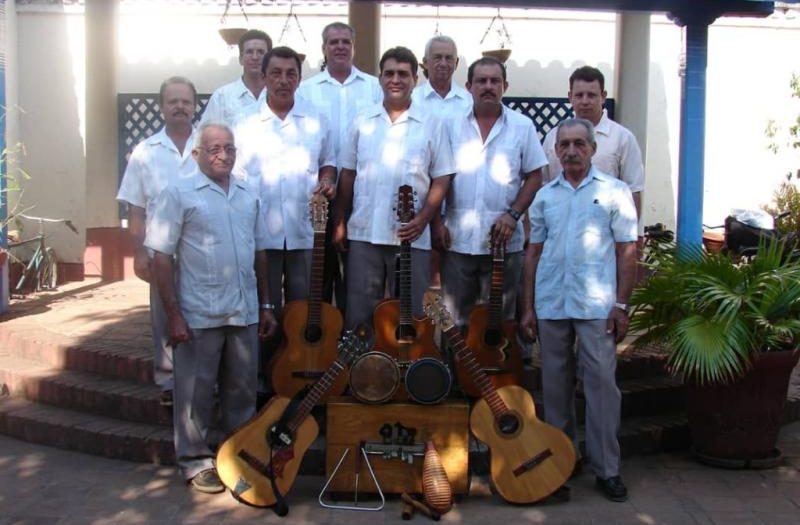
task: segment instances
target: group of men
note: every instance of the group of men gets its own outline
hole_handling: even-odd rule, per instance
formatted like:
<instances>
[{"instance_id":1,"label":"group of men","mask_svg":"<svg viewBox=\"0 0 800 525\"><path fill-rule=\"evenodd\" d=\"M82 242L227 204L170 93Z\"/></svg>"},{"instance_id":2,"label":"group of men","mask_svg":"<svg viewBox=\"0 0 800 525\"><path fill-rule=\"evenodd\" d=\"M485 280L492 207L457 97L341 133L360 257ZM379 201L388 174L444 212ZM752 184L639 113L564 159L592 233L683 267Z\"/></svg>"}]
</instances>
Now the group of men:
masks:
<instances>
[{"instance_id":1,"label":"group of men","mask_svg":"<svg viewBox=\"0 0 800 525\"><path fill-rule=\"evenodd\" d=\"M622 501L627 493L619 474L619 393L615 381L615 345L627 332L627 302L632 285L642 175L641 156L631 133L609 119L602 108L606 95L602 73L591 67L580 68L571 76L569 97L577 115L549 133L542 148L532 121L501 104L508 85L504 64L486 56L470 64L464 89L452 81L458 62L456 43L447 36L435 36L426 44L422 67L427 80L418 85L418 60L408 48L394 47L382 55L377 79L353 66L354 29L337 21L322 32L323 71L301 82L302 60L292 48L274 47L265 32L249 30L238 43L242 77L214 91L197 130L191 126L197 96L192 82L179 76L165 80L159 93L165 128L134 148L117 198L129 205L129 227L137 246L133 265L138 276L150 282L156 381L162 389L162 403L173 405L176 455L183 477L198 491L217 492L224 490L214 468L210 436L215 396L219 397L221 431L229 432L255 414L257 390L270 388L259 375L268 357L260 348L273 348L284 302L308 297L313 234L308 211L309 197L319 193L331 201L326 271L327 295L344 312L346 329L370 324L374 306L394 287L396 256L400 242L411 243L413 313L422 316L422 295L433 279L441 282L447 306L463 328L473 305L487 300L491 267L489 237L505 245L504 317L516 316L518 283L523 280L521 331L525 337L539 337L542 355L546 419L576 439L574 406L575 340L587 402L587 456L600 488L611 500ZM394 209L400 185L411 185L416 199L414 219L399 225ZM527 210L530 214L530 246L521 221Z\"/></svg>"}]
</instances>

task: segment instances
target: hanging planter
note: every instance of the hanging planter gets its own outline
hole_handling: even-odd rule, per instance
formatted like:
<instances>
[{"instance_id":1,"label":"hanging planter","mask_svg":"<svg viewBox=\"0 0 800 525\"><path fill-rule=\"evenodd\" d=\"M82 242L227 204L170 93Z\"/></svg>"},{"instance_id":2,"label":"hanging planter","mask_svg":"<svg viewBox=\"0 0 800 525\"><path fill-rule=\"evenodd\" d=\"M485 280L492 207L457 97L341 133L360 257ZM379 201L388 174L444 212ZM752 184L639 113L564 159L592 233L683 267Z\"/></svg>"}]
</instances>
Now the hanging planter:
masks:
<instances>
[{"instance_id":1,"label":"hanging planter","mask_svg":"<svg viewBox=\"0 0 800 525\"><path fill-rule=\"evenodd\" d=\"M231 2L231 0L227 0L224 12L220 20L220 25L224 26L217 31L228 46L237 46L240 39L248 29L240 27L224 27L227 17ZM242 4L241 0L238 1L239 6L245 21L250 22Z\"/></svg>"},{"instance_id":2,"label":"hanging planter","mask_svg":"<svg viewBox=\"0 0 800 525\"><path fill-rule=\"evenodd\" d=\"M482 45L490 32L497 22L498 26L495 30L498 36L499 48L483 51L482 54L485 57L492 57L504 64L509 58L511 54L511 48L509 47L511 43L511 37L506 27L499 8L498 7L497 13L492 19L483 36L479 44Z\"/></svg>"},{"instance_id":3,"label":"hanging planter","mask_svg":"<svg viewBox=\"0 0 800 525\"><path fill-rule=\"evenodd\" d=\"M496 59L502 63L505 63L509 58L511 54L511 49L504 49L499 49L482 51L482 56L487 57L491 57Z\"/></svg>"}]
</instances>

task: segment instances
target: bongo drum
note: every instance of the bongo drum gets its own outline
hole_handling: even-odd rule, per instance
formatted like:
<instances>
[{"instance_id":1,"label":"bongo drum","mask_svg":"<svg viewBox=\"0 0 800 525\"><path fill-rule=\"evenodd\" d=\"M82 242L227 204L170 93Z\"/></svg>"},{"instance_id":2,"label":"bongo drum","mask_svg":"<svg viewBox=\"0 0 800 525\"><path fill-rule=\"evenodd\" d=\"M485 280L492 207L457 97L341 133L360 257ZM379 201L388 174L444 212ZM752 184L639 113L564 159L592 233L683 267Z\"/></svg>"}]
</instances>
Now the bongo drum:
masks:
<instances>
[{"instance_id":1,"label":"bongo drum","mask_svg":"<svg viewBox=\"0 0 800 525\"><path fill-rule=\"evenodd\" d=\"M444 363L437 358L425 357L416 360L410 364L405 376L405 386L409 399L421 404L434 404L443 400L449 393L452 381L451 373Z\"/></svg>"},{"instance_id":2,"label":"bongo drum","mask_svg":"<svg viewBox=\"0 0 800 525\"><path fill-rule=\"evenodd\" d=\"M377 351L371 351L359 357L350 368L349 379L351 394L358 400L365 403L376 404L387 402L392 398L400 383L400 376L396 362L385 353Z\"/></svg>"}]
</instances>

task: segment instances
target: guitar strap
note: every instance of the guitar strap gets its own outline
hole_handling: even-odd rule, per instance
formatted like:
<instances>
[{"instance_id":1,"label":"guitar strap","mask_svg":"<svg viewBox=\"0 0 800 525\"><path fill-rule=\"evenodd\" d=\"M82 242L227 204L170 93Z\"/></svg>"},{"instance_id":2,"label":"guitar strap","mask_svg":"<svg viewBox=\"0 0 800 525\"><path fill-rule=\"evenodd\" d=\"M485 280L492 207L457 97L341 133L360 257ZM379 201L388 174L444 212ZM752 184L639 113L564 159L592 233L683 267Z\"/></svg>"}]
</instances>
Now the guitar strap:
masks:
<instances>
[{"instance_id":1,"label":"guitar strap","mask_svg":"<svg viewBox=\"0 0 800 525\"><path fill-rule=\"evenodd\" d=\"M289 428L289 422L295 413L302 399L304 399L311 386L307 385L296 394L289 403L278 421L268 432L267 438L270 448L270 459L267 470L265 468L265 475L269 479L276 502L272 509L280 517L285 517L289 511L288 503L279 489L276 482L273 468L275 450L284 448L292 443L285 442L282 438L290 435Z\"/></svg>"}]
</instances>

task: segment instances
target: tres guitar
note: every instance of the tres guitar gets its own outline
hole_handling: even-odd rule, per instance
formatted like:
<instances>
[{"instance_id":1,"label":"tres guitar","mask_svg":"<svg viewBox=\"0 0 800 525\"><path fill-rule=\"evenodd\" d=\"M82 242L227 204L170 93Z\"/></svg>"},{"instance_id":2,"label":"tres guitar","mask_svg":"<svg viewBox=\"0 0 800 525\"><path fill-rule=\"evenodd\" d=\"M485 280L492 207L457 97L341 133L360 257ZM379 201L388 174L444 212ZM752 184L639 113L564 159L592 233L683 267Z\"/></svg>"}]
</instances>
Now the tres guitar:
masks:
<instances>
[{"instance_id":1,"label":"tres guitar","mask_svg":"<svg viewBox=\"0 0 800 525\"><path fill-rule=\"evenodd\" d=\"M320 432L314 417L309 417L310 411L331 386L343 370L366 349L366 342L351 332L346 332L339 343L339 355L327 371L313 384L305 395L294 399L275 396L263 407L259 413L223 441L216 455L216 467L221 480L237 499L253 506L264 507L275 505L292 487L305 452Z\"/></svg>"},{"instance_id":2,"label":"tres guitar","mask_svg":"<svg viewBox=\"0 0 800 525\"><path fill-rule=\"evenodd\" d=\"M433 327L425 318L415 319L412 314L411 283L411 242L403 241L400 246L398 269L399 299L383 299L376 307L374 313L375 349L383 352L396 359L401 366L407 366L411 362L424 357L439 357L440 355L435 344ZM415 217L413 189L410 185L399 186L397 209L398 220L402 225L409 222ZM406 393L399 387L396 398L406 398Z\"/></svg>"},{"instance_id":3,"label":"tres guitar","mask_svg":"<svg viewBox=\"0 0 800 525\"><path fill-rule=\"evenodd\" d=\"M323 273L325 249L324 244L329 202L320 194L313 196L310 202L310 213L314 236L314 242L312 255L309 300L291 301L285 305L283 318L284 342L271 363L273 388L278 395L292 398L303 388L319 378L337 357L337 339L342 331L343 321L340 311L333 306L322 301ZM329 388L328 395L340 395L345 391L347 378L343 375Z\"/></svg>"},{"instance_id":4,"label":"tres guitar","mask_svg":"<svg viewBox=\"0 0 800 525\"><path fill-rule=\"evenodd\" d=\"M534 402L529 393L519 386L511 385L496 388L466 345L450 314L443 305L440 295L433 291L427 291L424 300L426 315L441 327L451 345L455 350L455 357L471 375L472 382L480 389L482 398L475 403L470 416L470 428L475 437L489 446L491 453L491 479L499 495L507 501L520 504L538 501L553 493L568 480L575 464L576 455L571 441L562 431L539 420L536 415Z\"/></svg>"},{"instance_id":5,"label":"tres guitar","mask_svg":"<svg viewBox=\"0 0 800 525\"><path fill-rule=\"evenodd\" d=\"M517 340L517 323L512 320L503 320L503 297L505 244L496 240L493 234L490 241L492 263L491 284L488 305L484 304L476 305L470 314L466 344L494 386L499 387L520 383L523 369L522 355ZM460 361L456 367L457 378L465 394L471 397L479 397L483 394L472 379L472 375Z\"/></svg>"}]
</instances>

